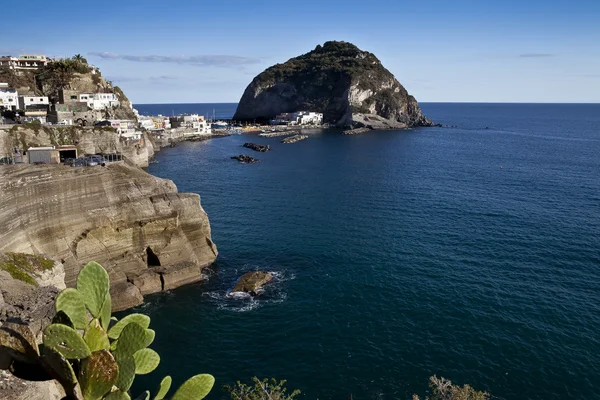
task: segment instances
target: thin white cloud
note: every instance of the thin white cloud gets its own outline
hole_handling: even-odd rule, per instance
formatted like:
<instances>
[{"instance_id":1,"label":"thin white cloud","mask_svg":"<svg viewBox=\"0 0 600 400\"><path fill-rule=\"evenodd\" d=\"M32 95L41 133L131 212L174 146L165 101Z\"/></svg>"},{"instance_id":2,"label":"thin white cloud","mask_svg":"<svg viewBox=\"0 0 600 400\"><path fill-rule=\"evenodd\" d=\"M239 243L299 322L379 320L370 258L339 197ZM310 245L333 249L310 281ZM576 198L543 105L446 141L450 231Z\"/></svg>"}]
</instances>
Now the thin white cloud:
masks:
<instances>
[{"instance_id":1,"label":"thin white cloud","mask_svg":"<svg viewBox=\"0 0 600 400\"><path fill-rule=\"evenodd\" d=\"M237 67L259 63L260 59L256 58L232 55L204 55L182 56L147 55L132 55L118 54L107 52L90 52L89 55L99 57L108 60L125 60L134 62L155 63L170 63L200 66Z\"/></svg>"},{"instance_id":2,"label":"thin white cloud","mask_svg":"<svg viewBox=\"0 0 600 400\"><path fill-rule=\"evenodd\" d=\"M545 53L522 53L524 54L519 54L519 57L522 58L544 58L553 57L554 55L555 54Z\"/></svg>"}]
</instances>

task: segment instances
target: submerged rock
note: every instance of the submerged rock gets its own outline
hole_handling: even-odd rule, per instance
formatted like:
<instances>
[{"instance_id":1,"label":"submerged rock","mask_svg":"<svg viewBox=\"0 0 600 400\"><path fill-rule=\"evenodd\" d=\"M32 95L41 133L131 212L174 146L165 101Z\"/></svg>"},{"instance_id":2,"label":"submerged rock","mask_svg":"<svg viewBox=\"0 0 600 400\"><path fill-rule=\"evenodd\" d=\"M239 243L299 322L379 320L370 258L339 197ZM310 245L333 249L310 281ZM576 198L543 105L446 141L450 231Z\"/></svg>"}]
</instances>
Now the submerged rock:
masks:
<instances>
[{"instance_id":1,"label":"submerged rock","mask_svg":"<svg viewBox=\"0 0 600 400\"><path fill-rule=\"evenodd\" d=\"M371 53L361 50L351 43L330 41L308 53L291 59L284 63L272 66L254 78L243 94L233 119L239 121L267 121L281 113L301 111L320 112L324 114L324 123L346 128L368 127L374 129L395 129L422 126L432 126L433 122L423 115L416 100L381 63L377 57Z\"/></svg>"},{"instance_id":2,"label":"submerged rock","mask_svg":"<svg viewBox=\"0 0 600 400\"><path fill-rule=\"evenodd\" d=\"M231 159L237 159L240 163L247 164L251 164L259 162L259 160L254 158L250 156L244 155L240 155L236 156L232 156Z\"/></svg>"},{"instance_id":3,"label":"submerged rock","mask_svg":"<svg viewBox=\"0 0 600 400\"><path fill-rule=\"evenodd\" d=\"M265 152L270 150L270 146L266 145L261 145L253 143L246 143L242 146L259 152Z\"/></svg>"},{"instance_id":4,"label":"submerged rock","mask_svg":"<svg viewBox=\"0 0 600 400\"><path fill-rule=\"evenodd\" d=\"M254 296L261 294L261 290L264 285L272 281L273 277L271 273L263 271L252 271L254 272L249 272L242 276L236 285L232 290L230 294L242 292L247 293Z\"/></svg>"}]
</instances>

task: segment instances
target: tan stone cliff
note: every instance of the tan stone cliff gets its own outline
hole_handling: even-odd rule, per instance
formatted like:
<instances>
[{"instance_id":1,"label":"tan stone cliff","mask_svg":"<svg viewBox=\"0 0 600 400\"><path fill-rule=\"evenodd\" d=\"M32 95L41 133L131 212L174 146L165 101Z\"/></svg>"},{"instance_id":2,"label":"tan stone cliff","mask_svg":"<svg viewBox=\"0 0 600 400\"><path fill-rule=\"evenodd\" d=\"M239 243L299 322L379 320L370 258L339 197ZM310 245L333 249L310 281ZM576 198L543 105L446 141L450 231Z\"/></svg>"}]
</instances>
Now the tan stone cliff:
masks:
<instances>
[{"instance_id":1,"label":"tan stone cliff","mask_svg":"<svg viewBox=\"0 0 600 400\"><path fill-rule=\"evenodd\" d=\"M78 155L91 154L108 154L119 153L134 164L140 167L147 167L150 159L155 155L154 145L148 136L144 133L140 141L130 141L119 137L115 130L108 128L86 128L74 126L59 127L55 126L41 126L33 128L27 125L15 125L0 129L0 156L11 155L15 147L21 151L26 151L28 147L60 145L75 145L78 149Z\"/></svg>"},{"instance_id":2,"label":"tan stone cliff","mask_svg":"<svg viewBox=\"0 0 600 400\"><path fill-rule=\"evenodd\" d=\"M214 261L218 251L212 241L209 221L197 194L179 193L172 181L155 177L132 165L120 162L101 167L72 168L60 165L14 165L0 167L0 250L47 255L64 264L67 286L73 286L78 272L87 262L93 260L102 264L109 272L111 278L114 310L121 310L139 304L144 294L165 290L202 279L201 269Z\"/></svg>"}]
</instances>

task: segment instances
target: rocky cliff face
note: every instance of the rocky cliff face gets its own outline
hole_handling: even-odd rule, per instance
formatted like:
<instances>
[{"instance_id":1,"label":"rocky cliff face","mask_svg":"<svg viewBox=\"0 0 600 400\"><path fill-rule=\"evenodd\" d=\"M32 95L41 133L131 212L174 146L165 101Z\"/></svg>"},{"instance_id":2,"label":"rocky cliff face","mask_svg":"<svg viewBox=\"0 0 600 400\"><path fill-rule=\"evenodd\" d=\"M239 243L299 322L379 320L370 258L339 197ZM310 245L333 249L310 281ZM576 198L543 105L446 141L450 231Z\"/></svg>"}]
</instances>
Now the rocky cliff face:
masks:
<instances>
[{"instance_id":1,"label":"rocky cliff face","mask_svg":"<svg viewBox=\"0 0 600 400\"><path fill-rule=\"evenodd\" d=\"M142 294L155 292L202 280L201 269L214 261L218 251L212 241L209 221L196 194L178 193L173 182L154 177L136 167L121 162L102 167L75 168L53 165L16 165L0 167L0 250L6 251L48 255L64 264L67 286L73 286L78 272L88 261L97 261L108 269L111 279L114 311L134 306L142 302Z\"/></svg>"},{"instance_id":2,"label":"rocky cliff face","mask_svg":"<svg viewBox=\"0 0 600 400\"><path fill-rule=\"evenodd\" d=\"M258 120L265 121L282 112L307 111L324 112L324 122L341 127L368 127L376 129L401 128L433 125L432 121L423 115L417 102L374 55L346 42L326 42L323 46L319 45L313 51L269 68L254 79L244 92L234 116L234 120L247 121Z\"/></svg>"},{"instance_id":3,"label":"rocky cliff face","mask_svg":"<svg viewBox=\"0 0 600 400\"><path fill-rule=\"evenodd\" d=\"M119 153L134 164L140 167L147 167L155 152L153 143L145 133L140 141L129 141L119 137L115 130L110 128L86 128L75 126L62 127L50 126L36 126L28 125L15 125L10 129L0 129L0 157L12 154L15 148L25 151L30 147L60 145L75 145L78 149L78 154L110 154Z\"/></svg>"}]
</instances>

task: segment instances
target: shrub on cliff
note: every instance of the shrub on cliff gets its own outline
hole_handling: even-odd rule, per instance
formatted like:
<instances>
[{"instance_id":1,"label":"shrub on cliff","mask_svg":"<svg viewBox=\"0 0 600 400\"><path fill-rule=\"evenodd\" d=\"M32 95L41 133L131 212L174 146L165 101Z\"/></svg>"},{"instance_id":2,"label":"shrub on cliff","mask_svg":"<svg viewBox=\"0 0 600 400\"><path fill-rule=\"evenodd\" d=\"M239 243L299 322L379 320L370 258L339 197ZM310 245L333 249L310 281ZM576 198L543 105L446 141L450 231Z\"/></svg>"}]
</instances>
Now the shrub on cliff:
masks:
<instances>
[{"instance_id":1,"label":"shrub on cliff","mask_svg":"<svg viewBox=\"0 0 600 400\"><path fill-rule=\"evenodd\" d=\"M254 376L252 379L255 385L249 385L242 383L239 381L232 387L227 385L223 388L229 393L231 400L292 400L300 394L300 390L294 390L290 393L287 393L286 382L285 380L278 381L274 378L261 380Z\"/></svg>"},{"instance_id":2,"label":"shrub on cliff","mask_svg":"<svg viewBox=\"0 0 600 400\"><path fill-rule=\"evenodd\" d=\"M157 368L161 357L148 347L154 340L155 332L149 328L150 318L143 314L130 314L119 321L111 315L111 303L109 278L106 270L97 263L91 262L82 269L77 278L77 288L66 288L56 298L56 314L52 322L43 332L43 346L38 347L33 333L29 325L19 322L7 322L0 329L0 358L3 368L8 368L12 374L22 379L37 381L55 379L61 384L66 394L66 400L130 400L129 392L136 375L147 374ZM201 400L211 391L215 379L209 374L200 374L191 378L181 385L171 400ZM171 387L171 377L167 376L161 381L154 399L163 400ZM149 399L151 394L147 391L137 399Z\"/></svg>"},{"instance_id":3,"label":"shrub on cliff","mask_svg":"<svg viewBox=\"0 0 600 400\"><path fill-rule=\"evenodd\" d=\"M442 377L432 376L429 383L430 395L426 396L424 400L490 400L490 393L478 391L467 384L463 386L455 385L449 380ZM417 395L413 395L413 400L420 400L421 398Z\"/></svg>"}]
</instances>

